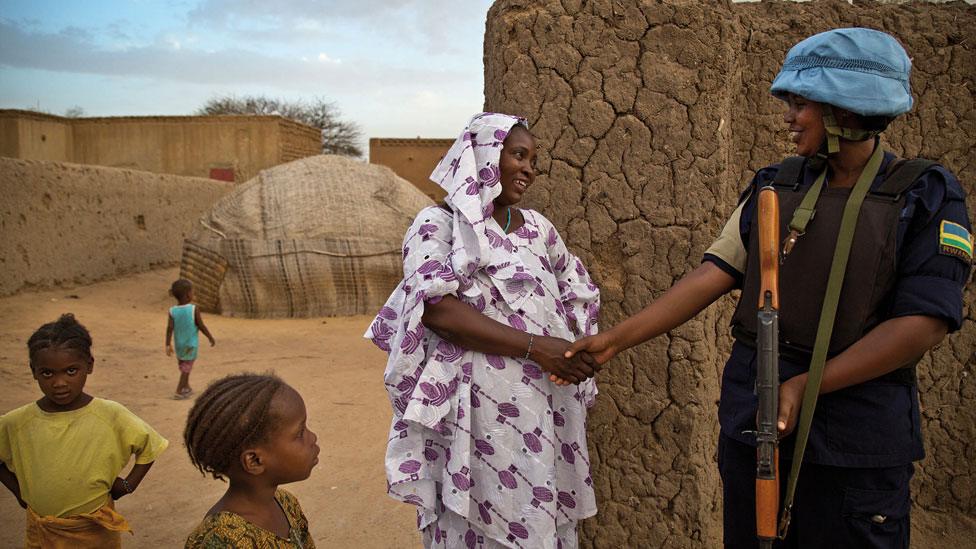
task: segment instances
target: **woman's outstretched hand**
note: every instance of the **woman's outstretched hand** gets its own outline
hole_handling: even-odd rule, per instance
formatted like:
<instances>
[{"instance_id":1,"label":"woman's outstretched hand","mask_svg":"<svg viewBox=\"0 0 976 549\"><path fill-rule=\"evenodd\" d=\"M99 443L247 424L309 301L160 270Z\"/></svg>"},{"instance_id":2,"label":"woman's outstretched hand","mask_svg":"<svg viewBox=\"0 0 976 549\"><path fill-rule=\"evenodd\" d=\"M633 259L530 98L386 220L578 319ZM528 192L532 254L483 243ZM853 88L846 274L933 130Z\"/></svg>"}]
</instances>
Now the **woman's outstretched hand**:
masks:
<instances>
[{"instance_id":1,"label":"woman's outstretched hand","mask_svg":"<svg viewBox=\"0 0 976 549\"><path fill-rule=\"evenodd\" d=\"M556 381L558 385L576 384L586 380L594 375L596 371L591 363L588 363L582 359L582 354L571 357L565 356L567 350L570 345L569 341L560 338L543 336L535 336L533 348L530 357L536 363L546 372L550 374L550 379Z\"/></svg>"}]
</instances>

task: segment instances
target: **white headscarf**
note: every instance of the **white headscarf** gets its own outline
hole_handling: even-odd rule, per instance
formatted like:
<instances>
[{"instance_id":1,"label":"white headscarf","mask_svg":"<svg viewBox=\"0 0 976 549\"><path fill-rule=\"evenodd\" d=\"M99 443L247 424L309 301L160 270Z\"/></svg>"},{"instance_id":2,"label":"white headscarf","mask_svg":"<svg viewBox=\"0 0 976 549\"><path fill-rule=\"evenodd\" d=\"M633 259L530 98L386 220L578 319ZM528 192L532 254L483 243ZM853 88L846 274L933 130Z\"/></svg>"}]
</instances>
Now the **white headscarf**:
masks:
<instances>
[{"instance_id":1,"label":"white headscarf","mask_svg":"<svg viewBox=\"0 0 976 549\"><path fill-rule=\"evenodd\" d=\"M451 261L452 267L461 284L461 291L471 287L470 277L483 268L496 284L509 290L501 293L512 308L516 309L535 287L535 279L524 268L517 254L513 253L510 243L491 218L494 208L494 200L501 192L499 161L504 140L515 125L528 126L524 118L498 113L479 113L472 118L429 178L447 191L445 201L453 213L453 240ZM517 286L525 286L518 292Z\"/></svg>"}]
</instances>

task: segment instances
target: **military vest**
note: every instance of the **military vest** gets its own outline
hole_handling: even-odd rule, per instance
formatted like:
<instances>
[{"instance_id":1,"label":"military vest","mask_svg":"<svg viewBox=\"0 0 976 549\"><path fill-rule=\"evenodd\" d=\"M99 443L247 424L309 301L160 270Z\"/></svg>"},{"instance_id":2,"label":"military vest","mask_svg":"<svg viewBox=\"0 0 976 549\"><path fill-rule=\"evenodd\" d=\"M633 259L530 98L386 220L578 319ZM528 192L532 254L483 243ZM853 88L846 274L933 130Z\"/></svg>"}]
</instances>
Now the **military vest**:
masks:
<instances>
[{"instance_id":1,"label":"military vest","mask_svg":"<svg viewBox=\"0 0 976 549\"><path fill-rule=\"evenodd\" d=\"M839 354L886 318L887 302L897 280L896 249L899 217L905 202L904 193L932 162L923 160L889 162L884 182L866 195L860 210L827 356ZM779 312L779 330L781 353L784 358L808 361L814 345L825 292L844 208L851 189L828 188L817 199L815 216L779 268L780 307ZM755 346L760 277L758 243L758 220L755 213L750 221L747 265L740 299L732 319L733 335L744 344ZM791 157L783 161L773 183L780 202L780 235L789 234L788 225L808 188L801 188L804 179L805 157Z\"/></svg>"}]
</instances>

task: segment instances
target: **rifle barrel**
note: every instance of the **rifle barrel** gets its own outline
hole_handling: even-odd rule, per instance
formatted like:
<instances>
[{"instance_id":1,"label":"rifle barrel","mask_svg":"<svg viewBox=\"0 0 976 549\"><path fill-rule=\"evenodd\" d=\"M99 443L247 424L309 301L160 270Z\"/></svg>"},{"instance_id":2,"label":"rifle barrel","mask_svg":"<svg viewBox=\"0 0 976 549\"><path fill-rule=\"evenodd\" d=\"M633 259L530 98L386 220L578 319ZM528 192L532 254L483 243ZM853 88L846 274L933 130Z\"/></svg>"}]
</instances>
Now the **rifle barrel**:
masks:
<instances>
[{"instance_id":1,"label":"rifle barrel","mask_svg":"<svg viewBox=\"0 0 976 549\"><path fill-rule=\"evenodd\" d=\"M757 368L756 391L758 397L757 430L756 511L757 535L762 545L771 547L777 533L777 519L779 508L778 435L777 425L779 380L778 367L778 317L779 211L778 198L774 189L767 187L760 191L758 208L760 269L761 283L757 317Z\"/></svg>"}]
</instances>

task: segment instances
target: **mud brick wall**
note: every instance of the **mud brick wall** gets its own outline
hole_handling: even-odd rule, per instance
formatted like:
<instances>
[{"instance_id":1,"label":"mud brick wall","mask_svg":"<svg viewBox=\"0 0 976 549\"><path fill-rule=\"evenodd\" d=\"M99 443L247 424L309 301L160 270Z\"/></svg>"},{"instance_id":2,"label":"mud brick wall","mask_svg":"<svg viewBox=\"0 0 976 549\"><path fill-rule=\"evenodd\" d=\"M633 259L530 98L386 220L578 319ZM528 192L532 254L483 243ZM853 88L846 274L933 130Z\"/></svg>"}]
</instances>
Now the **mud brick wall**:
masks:
<instances>
[{"instance_id":1,"label":"mud brick wall","mask_svg":"<svg viewBox=\"0 0 976 549\"><path fill-rule=\"evenodd\" d=\"M717 235L754 171L789 154L781 104L767 90L789 47L810 34L837 27L862 25L896 34L915 61L912 83L917 107L885 132L886 146L900 154L938 159L957 174L969 194L970 213L976 211L976 104L976 41L966 38L976 26L976 7L962 3L898 5L840 1L733 3L708 1L568 0L498 0L489 12L484 53L486 110L526 115L540 144L540 175L526 202L552 218L573 251L583 258L603 290L603 326L609 326L638 310L699 264L703 252ZM618 357L600 377L601 396L590 418L589 437L600 509L597 518L583 522L582 538L586 547L718 546L721 538L720 484L715 464L719 379L731 341L727 328L735 295L722 300L680 328ZM969 284L965 326L930 353L919 366L928 457L917 465L913 544L923 548L956 539L971 541L976 509L976 370L976 290Z\"/></svg>"},{"instance_id":2,"label":"mud brick wall","mask_svg":"<svg viewBox=\"0 0 976 549\"><path fill-rule=\"evenodd\" d=\"M309 126L288 120L282 120L279 124L279 145L280 149L279 153L280 163L284 163L303 158L316 155L321 153L321 131Z\"/></svg>"},{"instance_id":3,"label":"mud brick wall","mask_svg":"<svg viewBox=\"0 0 976 549\"><path fill-rule=\"evenodd\" d=\"M232 184L207 179L67 163L0 158L0 275L0 296L33 289L84 284L128 273L177 264L181 256L182 243L200 217L222 196L232 190Z\"/></svg>"},{"instance_id":4,"label":"mud brick wall","mask_svg":"<svg viewBox=\"0 0 976 549\"><path fill-rule=\"evenodd\" d=\"M321 132L309 126L274 115L154 116L70 118L18 110L0 109L0 156L30 160L40 160L105 166L195 177L214 177L214 170L230 172L237 183L246 181L263 169L321 153Z\"/></svg>"}]
</instances>

